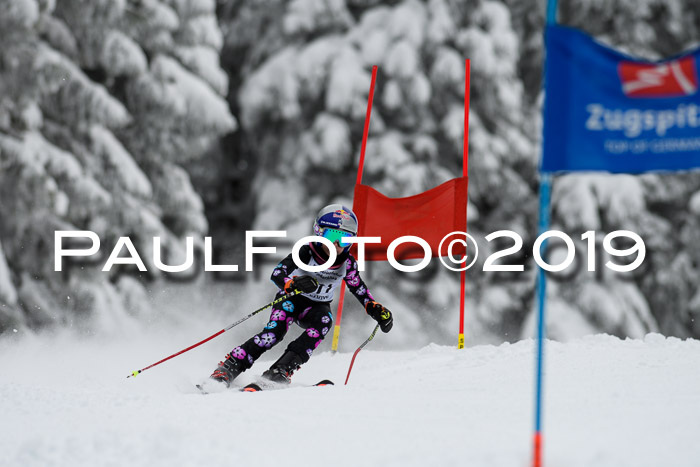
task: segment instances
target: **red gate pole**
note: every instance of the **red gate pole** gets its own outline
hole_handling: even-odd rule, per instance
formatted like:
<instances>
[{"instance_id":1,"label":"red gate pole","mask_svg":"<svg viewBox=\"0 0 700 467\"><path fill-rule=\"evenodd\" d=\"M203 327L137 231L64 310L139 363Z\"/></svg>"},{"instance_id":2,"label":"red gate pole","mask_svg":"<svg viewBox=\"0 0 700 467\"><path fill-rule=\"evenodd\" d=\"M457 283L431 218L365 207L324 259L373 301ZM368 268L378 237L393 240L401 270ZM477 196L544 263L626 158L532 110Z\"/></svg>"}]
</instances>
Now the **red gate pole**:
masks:
<instances>
[{"instance_id":1,"label":"red gate pole","mask_svg":"<svg viewBox=\"0 0 700 467\"><path fill-rule=\"evenodd\" d=\"M470 60L466 58L465 65L465 86L464 109L464 129L463 152L463 177L468 177L468 144L469 116L470 94ZM458 346L459 350L464 348L464 321L466 294L466 270L462 270L460 274L460 301L459 324ZM466 249L465 251L465 266L466 264ZM465 232L466 230L466 220L465 222Z\"/></svg>"},{"instance_id":2,"label":"red gate pole","mask_svg":"<svg viewBox=\"0 0 700 467\"><path fill-rule=\"evenodd\" d=\"M357 176L356 185L360 185L361 183L365 158L365 154L370 122L371 112L375 87L378 66L374 65L372 69L372 74L367 106L361 150ZM344 300L345 292L345 281L341 283L338 307L336 315L336 320L332 342L332 353L337 352ZM354 201L353 202L353 211L355 210Z\"/></svg>"}]
</instances>

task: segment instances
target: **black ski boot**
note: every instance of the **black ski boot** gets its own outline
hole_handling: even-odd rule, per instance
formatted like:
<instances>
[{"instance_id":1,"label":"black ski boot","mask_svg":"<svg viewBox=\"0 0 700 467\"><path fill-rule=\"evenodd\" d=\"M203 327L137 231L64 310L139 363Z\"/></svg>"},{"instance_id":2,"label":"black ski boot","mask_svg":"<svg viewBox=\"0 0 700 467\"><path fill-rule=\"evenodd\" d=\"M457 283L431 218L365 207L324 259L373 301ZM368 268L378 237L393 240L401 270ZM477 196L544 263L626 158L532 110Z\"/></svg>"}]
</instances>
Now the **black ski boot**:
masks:
<instances>
[{"instance_id":1,"label":"black ski boot","mask_svg":"<svg viewBox=\"0 0 700 467\"><path fill-rule=\"evenodd\" d=\"M231 354L226 354L224 361L220 362L218 367L212 374L210 378L216 381L224 383L228 388L233 380L245 370L241 361L231 356Z\"/></svg>"},{"instance_id":2,"label":"black ski boot","mask_svg":"<svg viewBox=\"0 0 700 467\"><path fill-rule=\"evenodd\" d=\"M287 350L269 369L263 372L262 377L270 381L278 383L283 383L287 384L291 383L291 377L294 372L299 369L303 363L303 361L299 355L292 351Z\"/></svg>"}]
</instances>

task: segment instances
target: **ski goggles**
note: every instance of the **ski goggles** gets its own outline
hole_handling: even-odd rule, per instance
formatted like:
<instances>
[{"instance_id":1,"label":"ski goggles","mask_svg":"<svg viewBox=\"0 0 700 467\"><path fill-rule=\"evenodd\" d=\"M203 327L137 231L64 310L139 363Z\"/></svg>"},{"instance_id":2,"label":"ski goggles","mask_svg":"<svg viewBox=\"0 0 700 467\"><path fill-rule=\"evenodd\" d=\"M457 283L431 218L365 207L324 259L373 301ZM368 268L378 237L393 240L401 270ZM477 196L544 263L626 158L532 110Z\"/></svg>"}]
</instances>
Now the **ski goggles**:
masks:
<instances>
[{"instance_id":1,"label":"ski goggles","mask_svg":"<svg viewBox=\"0 0 700 467\"><path fill-rule=\"evenodd\" d=\"M337 229L329 228L324 228L322 235L323 237L329 240L333 243L337 242L340 246L345 247L349 246L351 244L343 240L346 238L354 237L355 235L349 232Z\"/></svg>"}]
</instances>

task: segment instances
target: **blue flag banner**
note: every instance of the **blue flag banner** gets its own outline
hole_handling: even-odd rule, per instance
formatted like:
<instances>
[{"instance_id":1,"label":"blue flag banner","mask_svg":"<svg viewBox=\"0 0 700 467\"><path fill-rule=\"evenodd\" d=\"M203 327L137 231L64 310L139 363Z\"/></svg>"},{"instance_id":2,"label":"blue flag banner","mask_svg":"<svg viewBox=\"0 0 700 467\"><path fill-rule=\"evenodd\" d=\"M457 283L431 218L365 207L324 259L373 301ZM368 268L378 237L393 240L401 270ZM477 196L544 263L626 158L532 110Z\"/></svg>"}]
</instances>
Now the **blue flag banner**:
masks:
<instances>
[{"instance_id":1,"label":"blue flag banner","mask_svg":"<svg viewBox=\"0 0 700 467\"><path fill-rule=\"evenodd\" d=\"M644 61L630 57L598 43L591 37L575 29L548 24L546 36L547 51L542 172L575 171L606 171L616 173L632 173L683 170L700 167L700 94L698 87L700 48L675 58L658 62Z\"/></svg>"}]
</instances>

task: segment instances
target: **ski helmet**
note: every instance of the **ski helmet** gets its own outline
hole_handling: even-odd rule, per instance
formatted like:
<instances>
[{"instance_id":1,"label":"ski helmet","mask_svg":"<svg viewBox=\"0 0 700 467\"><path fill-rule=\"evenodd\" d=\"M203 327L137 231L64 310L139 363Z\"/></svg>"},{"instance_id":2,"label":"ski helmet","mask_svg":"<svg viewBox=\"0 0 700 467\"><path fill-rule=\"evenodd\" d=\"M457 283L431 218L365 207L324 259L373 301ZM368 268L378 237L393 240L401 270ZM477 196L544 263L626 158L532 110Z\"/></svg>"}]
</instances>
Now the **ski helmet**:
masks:
<instances>
[{"instance_id":1,"label":"ski helmet","mask_svg":"<svg viewBox=\"0 0 700 467\"><path fill-rule=\"evenodd\" d=\"M343 205L339 204L331 204L320 210L315 220L313 228L314 234L318 236L324 236L326 230L347 232L353 236L357 235L358 229L358 223L356 215L350 209Z\"/></svg>"}]
</instances>

